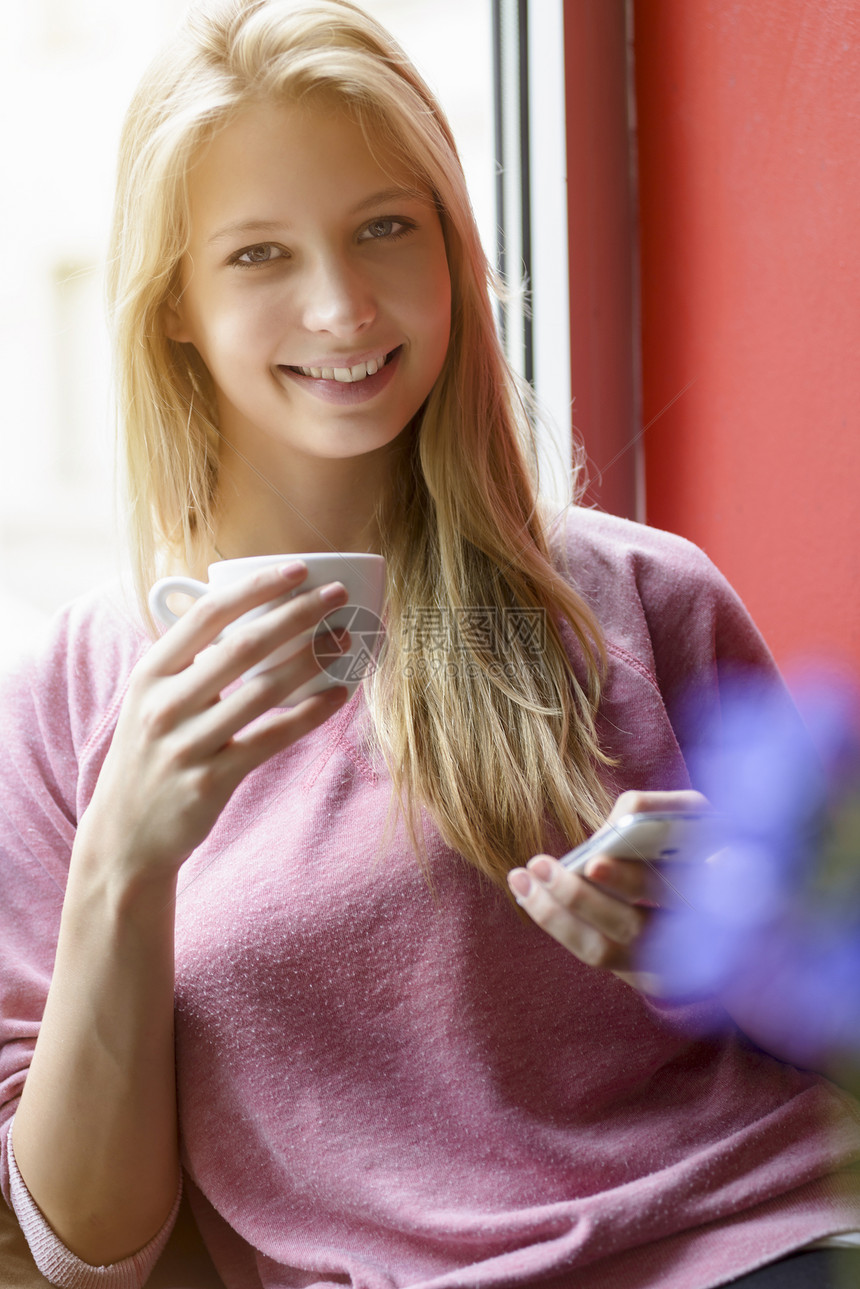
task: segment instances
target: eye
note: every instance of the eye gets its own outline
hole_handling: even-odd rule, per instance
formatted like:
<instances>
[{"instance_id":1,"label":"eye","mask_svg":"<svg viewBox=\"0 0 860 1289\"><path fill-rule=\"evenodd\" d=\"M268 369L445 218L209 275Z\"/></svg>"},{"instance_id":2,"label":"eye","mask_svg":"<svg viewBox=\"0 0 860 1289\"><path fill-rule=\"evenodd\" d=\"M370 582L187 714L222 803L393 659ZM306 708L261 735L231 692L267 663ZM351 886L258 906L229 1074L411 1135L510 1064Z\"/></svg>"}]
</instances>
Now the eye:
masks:
<instances>
[{"instance_id":1,"label":"eye","mask_svg":"<svg viewBox=\"0 0 860 1289\"><path fill-rule=\"evenodd\" d=\"M405 235L415 227L413 223L403 218L386 217L373 220L365 226L359 240L394 240Z\"/></svg>"},{"instance_id":2,"label":"eye","mask_svg":"<svg viewBox=\"0 0 860 1289\"><path fill-rule=\"evenodd\" d=\"M244 267L269 263L277 259L285 258L285 254L279 247L269 243L262 243L245 248L230 257L229 264L239 265Z\"/></svg>"}]
</instances>

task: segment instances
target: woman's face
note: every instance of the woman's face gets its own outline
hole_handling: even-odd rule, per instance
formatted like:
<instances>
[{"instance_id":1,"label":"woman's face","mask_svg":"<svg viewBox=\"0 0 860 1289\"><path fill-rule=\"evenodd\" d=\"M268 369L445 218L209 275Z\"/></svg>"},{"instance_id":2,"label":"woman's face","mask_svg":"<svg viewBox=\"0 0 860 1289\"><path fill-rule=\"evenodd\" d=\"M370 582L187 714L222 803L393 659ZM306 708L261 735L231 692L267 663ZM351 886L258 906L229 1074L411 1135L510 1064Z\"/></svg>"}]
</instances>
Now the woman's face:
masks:
<instances>
[{"instance_id":1,"label":"woman's face","mask_svg":"<svg viewBox=\"0 0 860 1289\"><path fill-rule=\"evenodd\" d=\"M379 150L371 151L359 127L335 109L263 104L252 106L214 137L189 175L190 245L182 266L182 297L166 312L165 329L173 340L194 345L209 370L217 393L221 430L235 446L266 451L275 446L327 458L353 457L392 443L426 399L443 365L450 334L451 286L441 225L429 193L416 189L412 176Z\"/></svg>"}]
</instances>

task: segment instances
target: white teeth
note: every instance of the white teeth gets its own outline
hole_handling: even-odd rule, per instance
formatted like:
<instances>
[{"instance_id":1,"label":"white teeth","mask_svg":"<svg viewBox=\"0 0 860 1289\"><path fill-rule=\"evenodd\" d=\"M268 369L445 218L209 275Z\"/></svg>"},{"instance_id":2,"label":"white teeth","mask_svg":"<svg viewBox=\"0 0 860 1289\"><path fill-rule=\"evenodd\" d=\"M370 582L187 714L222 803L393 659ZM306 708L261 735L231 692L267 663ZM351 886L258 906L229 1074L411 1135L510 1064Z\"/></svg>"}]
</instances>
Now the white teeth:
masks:
<instances>
[{"instance_id":1,"label":"white teeth","mask_svg":"<svg viewBox=\"0 0 860 1289\"><path fill-rule=\"evenodd\" d=\"M342 383L353 383L361 381L375 374L385 365L387 358L384 353L378 356L350 368L310 367L301 366L297 369L304 375L319 379L332 380Z\"/></svg>"}]
</instances>

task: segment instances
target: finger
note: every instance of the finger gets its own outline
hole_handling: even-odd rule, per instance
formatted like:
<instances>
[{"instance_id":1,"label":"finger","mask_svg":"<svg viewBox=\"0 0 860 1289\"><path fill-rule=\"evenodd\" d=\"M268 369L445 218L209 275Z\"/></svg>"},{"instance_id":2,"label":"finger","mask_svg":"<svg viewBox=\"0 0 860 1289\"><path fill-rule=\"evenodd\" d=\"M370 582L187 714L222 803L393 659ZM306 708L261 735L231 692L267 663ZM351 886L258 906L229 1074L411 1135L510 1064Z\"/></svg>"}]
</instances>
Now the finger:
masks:
<instances>
[{"instance_id":1,"label":"finger","mask_svg":"<svg viewBox=\"0 0 860 1289\"><path fill-rule=\"evenodd\" d=\"M540 856L530 861L528 869L517 869L508 876L518 902L539 926L588 965L618 970L630 969L630 947L645 926L643 912L624 901L618 900L578 875L570 872L548 856Z\"/></svg>"},{"instance_id":2,"label":"finger","mask_svg":"<svg viewBox=\"0 0 860 1289\"><path fill-rule=\"evenodd\" d=\"M615 822L626 815L659 811L701 812L713 809L708 800L703 794L691 789L681 790L651 791L627 790L616 799L606 822Z\"/></svg>"},{"instance_id":3,"label":"finger","mask_svg":"<svg viewBox=\"0 0 860 1289\"><path fill-rule=\"evenodd\" d=\"M677 907L688 902L684 891L689 885L691 865L687 863L658 863L648 859L632 860L609 856L600 856L589 862L583 873L586 878L616 897L635 904L668 907Z\"/></svg>"},{"instance_id":4,"label":"finger","mask_svg":"<svg viewBox=\"0 0 860 1289\"><path fill-rule=\"evenodd\" d=\"M655 899L655 894L663 885L655 864L641 861L602 855L590 860L581 874L589 880L617 898L630 903Z\"/></svg>"},{"instance_id":5,"label":"finger","mask_svg":"<svg viewBox=\"0 0 860 1289\"><path fill-rule=\"evenodd\" d=\"M201 712L216 706L221 693L241 676L292 639L312 630L323 616L337 607L346 597L346 591L338 583L297 596L230 632L227 637L198 656L180 675L161 679L162 688L147 704L149 725L156 734L168 733ZM225 740L254 716L238 719L224 735ZM333 599L326 596L335 586L337 590ZM280 701L277 696L260 710ZM166 694L163 686L168 683L170 687ZM297 640L296 651L302 647Z\"/></svg>"},{"instance_id":6,"label":"finger","mask_svg":"<svg viewBox=\"0 0 860 1289\"><path fill-rule=\"evenodd\" d=\"M595 925L600 932L621 943L630 943L640 933L642 926L641 913L627 901L616 897L567 869L556 860L548 856L538 856L528 862L528 871L559 904Z\"/></svg>"},{"instance_id":7,"label":"finger","mask_svg":"<svg viewBox=\"0 0 860 1289\"><path fill-rule=\"evenodd\" d=\"M237 689L209 707L196 718L193 724L193 735L196 755L204 758L215 754L246 726L271 709L280 706L301 686L319 676L322 671L311 641L286 662L265 671L247 680ZM351 636L345 628L331 632L343 648L348 648Z\"/></svg>"},{"instance_id":8,"label":"finger","mask_svg":"<svg viewBox=\"0 0 860 1289\"><path fill-rule=\"evenodd\" d=\"M277 650L294 640L297 653L301 646L300 637L313 631L324 617L347 602L348 593L341 583L333 583L301 594L230 631L226 636L196 661L195 667L188 672L188 680L196 696L196 705L213 702L225 689L246 672L269 657Z\"/></svg>"},{"instance_id":9,"label":"finger","mask_svg":"<svg viewBox=\"0 0 860 1289\"><path fill-rule=\"evenodd\" d=\"M186 669L200 652L215 641L220 632L245 613L297 589L307 576L307 566L299 560L264 569L247 579L201 596L173 626L159 639L146 656L145 662L148 670L155 675L175 674Z\"/></svg>"},{"instance_id":10,"label":"finger","mask_svg":"<svg viewBox=\"0 0 860 1289\"><path fill-rule=\"evenodd\" d=\"M327 720L344 705L350 695L346 687L340 685L302 701L294 707L272 715L270 719L238 735L231 743L230 754L235 773L242 778L275 755L296 742Z\"/></svg>"}]
</instances>

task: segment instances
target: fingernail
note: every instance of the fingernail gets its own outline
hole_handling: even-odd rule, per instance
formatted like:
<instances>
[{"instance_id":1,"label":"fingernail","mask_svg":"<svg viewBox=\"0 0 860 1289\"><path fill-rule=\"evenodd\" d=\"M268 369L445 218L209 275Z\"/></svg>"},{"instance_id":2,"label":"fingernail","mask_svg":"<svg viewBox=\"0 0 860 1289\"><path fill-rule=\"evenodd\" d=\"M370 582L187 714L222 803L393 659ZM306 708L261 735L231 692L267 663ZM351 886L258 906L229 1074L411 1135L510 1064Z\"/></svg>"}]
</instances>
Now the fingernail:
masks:
<instances>
[{"instance_id":1,"label":"fingernail","mask_svg":"<svg viewBox=\"0 0 860 1289\"><path fill-rule=\"evenodd\" d=\"M347 592L345 588L340 582L335 582L324 587L320 590L319 595L320 600L324 602L328 602L339 599Z\"/></svg>"},{"instance_id":2,"label":"fingernail","mask_svg":"<svg viewBox=\"0 0 860 1289\"><path fill-rule=\"evenodd\" d=\"M549 882L553 872L551 863L547 857L541 856L530 860L528 864L528 871L543 882Z\"/></svg>"},{"instance_id":3,"label":"fingernail","mask_svg":"<svg viewBox=\"0 0 860 1289\"><path fill-rule=\"evenodd\" d=\"M301 572L307 572L307 566L301 561L293 561L279 567L278 572L282 577L291 579L297 576Z\"/></svg>"},{"instance_id":4,"label":"fingernail","mask_svg":"<svg viewBox=\"0 0 860 1289\"><path fill-rule=\"evenodd\" d=\"M508 882L515 895L518 899L526 897L530 892L532 885L532 881L528 872L525 869L519 868L511 871L508 875Z\"/></svg>"}]
</instances>

